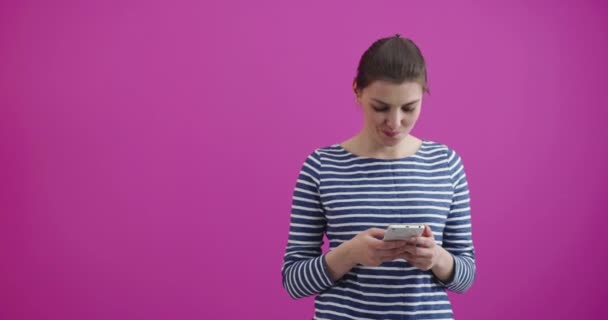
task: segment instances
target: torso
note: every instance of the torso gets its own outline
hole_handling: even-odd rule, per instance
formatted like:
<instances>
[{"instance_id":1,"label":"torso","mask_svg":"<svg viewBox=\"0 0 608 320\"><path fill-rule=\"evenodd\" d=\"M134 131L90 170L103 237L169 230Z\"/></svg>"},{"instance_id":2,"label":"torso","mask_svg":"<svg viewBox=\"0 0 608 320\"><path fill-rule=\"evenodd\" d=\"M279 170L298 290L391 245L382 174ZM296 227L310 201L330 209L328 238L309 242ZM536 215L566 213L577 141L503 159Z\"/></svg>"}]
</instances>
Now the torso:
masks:
<instances>
[{"instance_id":1,"label":"torso","mask_svg":"<svg viewBox=\"0 0 608 320\"><path fill-rule=\"evenodd\" d=\"M394 159L380 159L355 155L338 144L318 150L322 167L320 174L319 198L327 221L326 234L329 241L330 249L334 249L360 232L372 227L384 229L391 224L413 223L430 225L439 246L443 244L443 234L454 193L447 161L447 148L441 144L425 141L411 155ZM329 289L319 294L315 300L316 318L323 318L336 313L345 314L349 317L364 317L368 319L399 319L425 317L438 317L450 320L453 316L450 302L444 288L435 281L430 271L423 271L410 265L404 260L400 259L374 267L356 266Z\"/></svg>"}]
</instances>

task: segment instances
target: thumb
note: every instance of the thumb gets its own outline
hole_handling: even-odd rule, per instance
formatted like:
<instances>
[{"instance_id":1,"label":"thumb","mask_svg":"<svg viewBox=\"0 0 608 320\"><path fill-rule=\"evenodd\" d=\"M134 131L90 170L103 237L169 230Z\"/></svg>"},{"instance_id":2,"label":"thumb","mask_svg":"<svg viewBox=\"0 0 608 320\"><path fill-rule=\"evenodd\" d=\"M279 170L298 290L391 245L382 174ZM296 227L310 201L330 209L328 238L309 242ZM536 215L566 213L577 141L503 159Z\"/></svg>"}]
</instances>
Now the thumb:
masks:
<instances>
[{"instance_id":1,"label":"thumb","mask_svg":"<svg viewBox=\"0 0 608 320\"><path fill-rule=\"evenodd\" d=\"M378 228L371 228L369 229L368 230L368 234L375 238L381 239L383 238L385 234L385 230Z\"/></svg>"},{"instance_id":2,"label":"thumb","mask_svg":"<svg viewBox=\"0 0 608 320\"><path fill-rule=\"evenodd\" d=\"M425 227L422 234L423 237L428 237L434 239L434 236L432 230L429 226L425 224Z\"/></svg>"}]
</instances>

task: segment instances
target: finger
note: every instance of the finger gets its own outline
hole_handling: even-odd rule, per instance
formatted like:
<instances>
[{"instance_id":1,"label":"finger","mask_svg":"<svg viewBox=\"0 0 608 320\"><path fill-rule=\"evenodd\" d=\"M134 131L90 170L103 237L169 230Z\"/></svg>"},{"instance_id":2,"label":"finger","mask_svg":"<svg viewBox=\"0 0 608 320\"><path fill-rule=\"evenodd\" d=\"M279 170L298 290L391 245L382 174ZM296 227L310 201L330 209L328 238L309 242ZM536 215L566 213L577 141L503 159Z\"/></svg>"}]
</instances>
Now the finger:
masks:
<instances>
[{"instance_id":1,"label":"finger","mask_svg":"<svg viewBox=\"0 0 608 320\"><path fill-rule=\"evenodd\" d=\"M416 258L427 259L432 258L433 254L433 249L424 248L420 247L417 247L414 254L412 255L415 256Z\"/></svg>"},{"instance_id":2,"label":"finger","mask_svg":"<svg viewBox=\"0 0 608 320\"><path fill-rule=\"evenodd\" d=\"M434 239L434 236L432 230L429 225L425 224L425 227L422 234L422 237Z\"/></svg>"},{"instance_id":3,"label":"finger","mask_svg":"<svg viewBox=\"0 0 608 320\"><path fill-rule=\"evenodd\" d=\"M416 243L418 247L428 248L432 248L435 244L435 240L433 238L423 237L417 237L415 243Z\"/></svg>"},{"instance_id":4,"label":"finger","mask_svg":"<svg viewBox=\"0 0 608 320\"><path fill-rule=\"evenodd\" d=\"M397 257L401 259L405 259L405 260L414 258L414 255L408 251L412 249L408 246L409 247L404 247L397 255Z\"/></svg>"},{"instance_id":5,"label":"finger","mask_svg":"<svg viewBox=\"0 0 608 320\"><path fill-rule=\"evenodd\" d=\"M420 247L422 246L407 245L405 248L405 252L406 252L413 257L420 258L432 258L434 250L431 246L431 248Z\"/></svg>"},{"instance_id":6,"label":"finger","mask_svg":"<svg viewBox=\"0 0 608 320\"><path fill-rule=\"evenodd\" d=\"M391 249L385 250L378 250L377 253L384 256L393 256L400 255L408 251L407 246L403 246Z\"/></svg>"},{"instance_id":7,"label":"finger","mask_svg":"<svg viewBox=\"0 0 608 320\"><path fill-rule=\"evenodd\" d=\"M422 260L415 258L410 257L410 259L406 259L406 260L410 265L419 269L424 270L424 265L425 267L426 263L424 260Z\"/></svg>"},{"instance_id":8,"label":"finger","mask_svg":"<svg viewBox=\"0 0 608 320\"><path fill-rule=\"evenodd\" d=\"M412 265L414 265L416 262L416 258L411 254L406 252L400 256L407 261Z\"/></svg>"},{"instance_id":9,"label":"finger","mask_svg":"<svg viewBox=\"0 0 608 320\"><path fill-rule=\"evenodd\" d=\"M408 245L406 248L406 252L410 255L414 257L418 256L418 255L420 248L419 248L414 245Z\"/></svg>"},{"instance_id":10,"label":"finger","mask_svg":"<svg viewBox=\"0 0 608 320\"><path fill-rule=\"evenodd\" d=\"M382 254L381 259L384 261L392 261L396 259L404 259L403 255L405 254L405 253L402 248L398 248L400 249L395 249L389 252L389 251L386 252Z\"/></svg>"},{"instance_id":11,"label":"finger","mask_svg":"<svg viewBox=\"0 0 608 320\"><path fill-rule=\"evenodd\" d=\"M392 261L397 258L398 255L394 254L384 254L380 256L381 261L385 262L390 261Z\"/></svg>"},{"instance_id":12,"label":"finger","mask_svg":"<svg viewBox=\"0 0 608 320\"><path fill-rule=\"evenodd\" d=\"M402 254L406 252L407 252L405 247L400 247L384 252L386 253L393 256L397 256Z\"/></svg>"},{"instance_id":13,"label":"finger","mask_svg":"<svg viewBox=\"0 0 608 320\"><path fill-rule=\"evenodd\" d=\"M402 247L387 249L377 249L376 252L377 254L382 255L388 255L395 254L403 252L405 252L404 246Z\"/></svg>"},{"instance_id":14,"label":"finger","mask_svg":"<svg viewBox=\"0 0 608 320\"><path fill-rule=\"evenodd\" d=\"M391 250L397 248L401 248L405 246L406 246L407 242L406 241L396 240L392 240L390 241L382 241L382 244L376 249L381 250Z\"/></svg>"},{"instance_id":15,"label":"finger","mask_svg":"<svg viewBox=\"0 0 608 320\"><path fill-rule=\"evenodd\" d=\"M366 231L364 238L367 244L368 245L372 248L377 250L383 246L385 241L382 240L382 236L379 235L383 234L384 230L374 228L366 230Z\"/></svg>"},{"instance_id":16,"label":"finger","mask_svg":"<svg viewBox=\"0 0 608 320\"><path fill-rule=\"evenodd\" d=\"M412 244L407 244L404 248L404 252L406 252L412 255L415 255L416 251L416 246Z\"/></svg>"},{"instance_id":17,"label":"finger","mask_svg":"<svg viewBox=\"0 0 608 320\"><path fill-rule=\"evenodd\" d=\"M407 244L410 245L415 246L417 244L418 238L419 237L411 237L411 238L407 240Z\"/></svg>"}]
</instances>

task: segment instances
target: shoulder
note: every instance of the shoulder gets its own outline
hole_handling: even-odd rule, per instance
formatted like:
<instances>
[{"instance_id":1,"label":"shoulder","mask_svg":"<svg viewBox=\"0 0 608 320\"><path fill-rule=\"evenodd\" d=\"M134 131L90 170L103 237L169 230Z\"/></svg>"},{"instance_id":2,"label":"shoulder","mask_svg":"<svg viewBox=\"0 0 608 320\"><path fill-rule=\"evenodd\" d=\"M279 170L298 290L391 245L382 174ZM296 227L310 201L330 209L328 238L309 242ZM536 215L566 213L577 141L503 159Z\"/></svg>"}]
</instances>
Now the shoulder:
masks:
<instances>
[{"instance_id":1,"label":"shoulder","mask_svg":"<svg viewBox=\"0 0 608 320\"><path fill-rule=\"evenodd\" d=\"M438 154L442 154L449 165L452 166L457 163L461 162L460 154L459 156L458 152L451 147L443 143L429 140L425 140L423 145L424 147L422 151L429 153Z\"/></svg>"},{"instance_id":2,"label":"shoulder","mask_svg":"<svg viewBox=\"0 0 608 320\"><path fill-rule=\"evenodd\" d=\"M427 142L430 149L439 150L444 156L444 163L453 185L455 189L459 184L465 177L465 172L462 160L459 154L452 148L444 144L436 142Z\"/></svg>"},{"instance_id":3,"label":"shoulder","mask_svg":"<svg viewBox=\"0 0 608 320\"><path fill-rule=\"evenodd\" d=\"M320 147L317 148L310 152L307 159L312 159L312 161L316 161L320 163L325 159L342 159L350 155L340 146L337 142L336 144Z\"/></svg>"},{"instance_id":4,"label":"shoulder","mask_svg":"<svg viewBox=\"0 0 608 320\"><path fill-rule=\"evenodd\" d=\"M327 154L331 155L340 154L344 153L344 149L339 145L341 144L335 143L337 144L327 145L329 146L320 147L314 150L314 153L321 154Z\"/></svg>"},{"instance_id":5,"label":"shoulder","mask_svg":"<svg viewBox=\"0 0 608 320\"><path fill-rule=\"evenodd\" d=\"M431 140L424 140L423 143L423 150L429 152L440 152L440 151L446 154L451 154L456 152L449 146L443 143Z\"/></svg>"},{"instance_id":6,"label":"shoulder","mask_svg":"<svg viewBox=\"0 0 608 320\"><path fill-rule=\"evenodd\" d=\"M304 161L304 165L312 166L319 169L324 158L330 157L339 156L342 150L339 144L332 145L321 147L316 148L308 152Z\"/></svg>"}]
</instances>

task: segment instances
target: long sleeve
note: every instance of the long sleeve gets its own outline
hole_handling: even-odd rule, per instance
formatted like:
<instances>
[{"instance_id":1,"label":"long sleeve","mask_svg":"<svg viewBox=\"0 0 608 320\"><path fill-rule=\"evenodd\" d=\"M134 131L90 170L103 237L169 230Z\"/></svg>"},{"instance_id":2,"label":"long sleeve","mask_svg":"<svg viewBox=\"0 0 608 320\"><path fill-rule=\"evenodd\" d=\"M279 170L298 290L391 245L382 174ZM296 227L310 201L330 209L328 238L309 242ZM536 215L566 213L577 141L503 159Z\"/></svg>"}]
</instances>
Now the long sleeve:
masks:
<instances>
[{"instance_id":1,"label":"long sleeve","mask_svg":"<svg viewBox=\"0 0 608 320\"><path fill-rule=\"evenodd\" d=\"M442 283L448 290L459 293L463 293L471 287L474 280L476 271L474 246L472 240L471 215L469 189L465 172L461 159L453 150L449 150L447 154L449 170L454 190L450 211L446 223L443 235L443 248L452 254L454 258L454 277L447 283Z\"/></svg>"},{"instance_id":2,"label":"long sleeve","mask_svg":"<svg viewBox=\"0 0 608 320\"><path fill-rule=\"evenodd\" d=\"M320 293L333 285L326 263L325 256L322 252L323 235L326 229L326 219L320 199L319 187L321 162L318 153L314 152L305 160L298 177L293 195L288 242L282 268L283 285L293 299L300 298Z\"/></svg>"}]
</instances>

